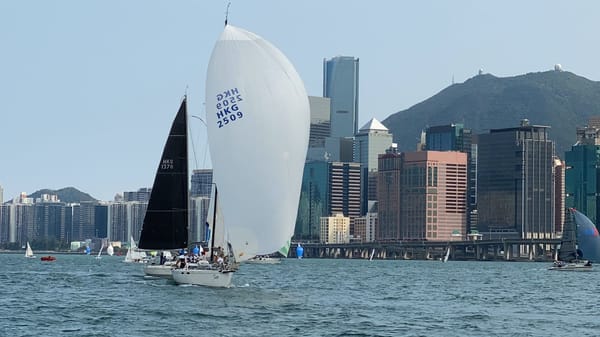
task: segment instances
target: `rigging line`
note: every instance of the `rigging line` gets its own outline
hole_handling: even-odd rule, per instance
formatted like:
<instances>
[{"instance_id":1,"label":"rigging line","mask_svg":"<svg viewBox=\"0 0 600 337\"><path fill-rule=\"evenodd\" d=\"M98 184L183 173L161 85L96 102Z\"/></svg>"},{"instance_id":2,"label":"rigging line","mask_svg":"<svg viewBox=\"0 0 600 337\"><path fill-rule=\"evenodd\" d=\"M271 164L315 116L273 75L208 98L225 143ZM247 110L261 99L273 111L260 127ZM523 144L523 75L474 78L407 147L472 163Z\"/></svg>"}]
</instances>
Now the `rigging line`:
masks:
<instances>
[{"instance_id":1,"label":"rigging line","mask_svg":"<svg viewBox=\"0 0 600 337\"><path fill-rule=\"evenodd\" d=\"M198 168L198 162L196 152L196 150L193 137L191 136L192 134L192 128L191 123L187 123L187 128L190 135L189 139L191 143L192 151L196 168ZM189 104L189 102L187 92L188 86L186 86L185 95L185 99L188 100L186 103ZM194 116L190 114L185 114L187 115L186 119L189 119L189 116Z\"/></svg>"},{"instance_id":2,"label":"rigging line","mask_svg":"<svg viewBox=\"0 0 600 337\"><path fill-rule=\"evenodd\" d=\"M207 125L205 121L200 117L195 115L190 115L190 116L199 120L203 123L206 128L207 126ZM202 168L205 168L206 161L207 147L205 147L204 153L203 164ZM196 159L195 147L194 149L194 157L196 162L196 166L198 169L197 157ZM208 144L208 140L207 138L206 144Z\"/></svg>"}]
</instances>

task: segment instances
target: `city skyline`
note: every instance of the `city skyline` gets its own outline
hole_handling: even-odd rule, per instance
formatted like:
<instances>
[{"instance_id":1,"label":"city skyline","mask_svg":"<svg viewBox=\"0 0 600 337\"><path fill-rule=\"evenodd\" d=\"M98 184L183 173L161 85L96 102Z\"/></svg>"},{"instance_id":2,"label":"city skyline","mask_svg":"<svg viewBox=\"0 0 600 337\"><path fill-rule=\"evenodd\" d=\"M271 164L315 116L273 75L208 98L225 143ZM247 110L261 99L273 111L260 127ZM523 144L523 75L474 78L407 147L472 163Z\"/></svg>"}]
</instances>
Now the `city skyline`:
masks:
<instances>
[{"instance_id":1,"label":"city skyline","mask_svg":"<svg viewBox=\"0 0 600 337\"><path fill-rule=\"evenodd\" d=\"M222 28L227 1L169 3L134 1L97 1L79 2L9 1L0 3L0 32L6 52L0 56L0 115L0 135L4 144L0 178L6 201L23 192L31 193L40 189L72 186L100 200L111 200L116 192L150 186L170 120L176 112L173 108L187 91L191 114L204 118L203 99L205 72L210 52ZM336 56L352 56L360 59L359 127L374 117L381 121L393 113L407 108L435 94L455 81L459 83L475 75L479 69L501 77L552 69L555 63L561 63L564 69L593 80L600 80L600 72L595 59L599 47L595 44L597 27L595 16L600 4L593 2L549 2L545 1L482 3L471 1L436 3L382 1L374 5L364 1L307 1L296 3L263 0L250 3L232 1L229 12L229 23L251 30L275 43L292 61L305 83L309 96L322 95L322 61ZM199 121L191 124L196 154L192 168L211 168L204 126Z\"/></svg>"}]
</instances>

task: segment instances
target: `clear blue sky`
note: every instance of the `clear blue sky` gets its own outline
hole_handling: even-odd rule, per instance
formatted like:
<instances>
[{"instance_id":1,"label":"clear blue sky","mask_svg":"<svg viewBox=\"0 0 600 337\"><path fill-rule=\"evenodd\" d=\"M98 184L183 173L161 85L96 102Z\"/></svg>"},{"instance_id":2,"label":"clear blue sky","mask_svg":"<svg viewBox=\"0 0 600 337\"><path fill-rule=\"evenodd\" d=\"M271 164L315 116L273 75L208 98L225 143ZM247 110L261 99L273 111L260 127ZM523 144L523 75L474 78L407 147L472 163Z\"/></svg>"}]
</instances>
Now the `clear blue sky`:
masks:
<instances>
[{"instance_id":1,"label":"clear blue sky","mask_svg":"<svg viewBox=\"0 0 600 337\"><path fill-rule=\"evenodd\" d=\"M115 194L151 185L170 123L187 88L190 113L203 117L204 85L206 69L212 48L222 29L227 0L189 0L175 1L153 0L5 0L0 2L0 135L1 142L0 181L6 201L21 192L31 193L39 189L73 186L101 200L112 200ZM454 81L462 82L476 74L478 69L502 77L552 69L555 63L561 63L564 69L593 80L600 80L600 1L401 1L311 0L293 1L271 0L232 0L230 9L229 22L262 36L282 50L296 67L310 95L322 96L322 60L339 55L360 57L359 127L373 117L382 120L394 112L405 109L435 94ZM210 167L204 125L192 118L192 129L197 158L191 168Z\"/></svg>"}]
</instances>

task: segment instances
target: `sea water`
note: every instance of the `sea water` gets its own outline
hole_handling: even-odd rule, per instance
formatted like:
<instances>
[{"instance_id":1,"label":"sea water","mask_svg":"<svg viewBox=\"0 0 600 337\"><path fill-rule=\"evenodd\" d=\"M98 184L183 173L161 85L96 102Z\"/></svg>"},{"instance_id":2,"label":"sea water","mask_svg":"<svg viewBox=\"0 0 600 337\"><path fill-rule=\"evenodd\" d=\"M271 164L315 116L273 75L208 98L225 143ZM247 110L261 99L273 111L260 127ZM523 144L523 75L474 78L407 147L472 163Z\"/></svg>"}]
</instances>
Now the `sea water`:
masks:
<instances>
[{"instance_id":1,"label":"sea water","mask_svg":"<svg viewBox=\"0 0 600 337\"><path fill-rule=\"evenodd\" d=\"M0 336L25 336L245 336L600 336L599 310L600 272L559 272L547 270L548 263L524 262L461 262L343 259L286 259L277 265L243 264L235 274L232 289L218 289L195 286L177 286L169 280L144 276L141 264L122 263L123 257L111 256L58 255L55 262L43 262L38 259L27 259L19 254L0 254L0 293Z\"/></svg>"}]
</instances>

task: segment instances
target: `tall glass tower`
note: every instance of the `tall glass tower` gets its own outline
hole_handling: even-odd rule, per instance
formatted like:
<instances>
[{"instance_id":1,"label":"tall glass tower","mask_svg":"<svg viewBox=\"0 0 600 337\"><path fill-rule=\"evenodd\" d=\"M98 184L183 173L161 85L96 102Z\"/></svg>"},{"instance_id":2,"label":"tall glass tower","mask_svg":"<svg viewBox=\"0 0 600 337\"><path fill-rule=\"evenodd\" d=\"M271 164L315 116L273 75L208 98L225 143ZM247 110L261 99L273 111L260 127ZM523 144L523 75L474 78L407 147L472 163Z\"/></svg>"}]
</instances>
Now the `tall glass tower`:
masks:
<instances>
[{"instance_id":1,"label":"tall glass tower","mask_svg":"<svg viewBox=\"0 0 600 337\"><path fill-rule=\"evenodd\" d=\"M331 99L331 131L330 136L335 138L352 137L357 132L358 114L359 68L359 59L349 56L338 56L328 60L326 58L323 64L323 96Z\"/></svg>"},{"instance_id":2,"label":"tall glass tower","mask_svg":"<svg viewBox=\"0 0 600 337\"><path fill-rule=\"evenodd\" d=\"M501 129L492 129L489 134L479 134L477 182L478 186L478 226L480 233L496 238L507 237L517 237L523 239L533 239L552 238L554 233L554 203L555 199L554 180L554 142L549 138L547 126L530 125L528 120L523 120L520 127Z\"/></svg>"},{"instance_id":3,"label":"tall glass tower","mask_svg":"<svg viewBox=\"0 0 600 337\"><path fill-rule=\"evenodd\" d=\"M577 143L571 147L571 150L565 153L566 169L565 175L566 207L573 207L582 212L594 223L598 225L600 206L600 130L593 127L577 128Z\"/></svg>"}]
</instances>

